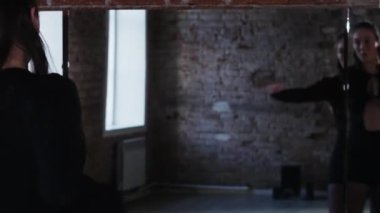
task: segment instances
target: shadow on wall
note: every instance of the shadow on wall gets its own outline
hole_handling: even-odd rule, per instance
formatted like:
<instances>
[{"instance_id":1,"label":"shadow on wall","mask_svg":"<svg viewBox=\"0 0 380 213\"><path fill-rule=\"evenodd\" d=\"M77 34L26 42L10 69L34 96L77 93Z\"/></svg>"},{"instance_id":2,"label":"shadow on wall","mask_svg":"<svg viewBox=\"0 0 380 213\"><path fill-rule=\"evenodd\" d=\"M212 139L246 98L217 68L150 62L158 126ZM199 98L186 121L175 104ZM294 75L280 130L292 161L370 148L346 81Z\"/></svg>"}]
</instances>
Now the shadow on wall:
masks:
<instances>
[{"instance_id":1,"label":"shadow on wall","mask_svg":"<svg viewBox=\"0 0 380 213\"><path fill-rule=\"evenodd\" d=\"M149 11L148 16L148 76L147 120L148 133L147 136L147 164L148 182L171 182L177 179L176 175L180 170L181 164L179 155L182 154L178 148L180 144L179 128L184 117L178 110L180 96L179 91L179 78L177 70L182 69L177 64L178 56L181 52L180 40L177 23L178 21L178 12L174 11L165 11L166 16L162 16L162 11Z\"/></svg>"}]
</instances>

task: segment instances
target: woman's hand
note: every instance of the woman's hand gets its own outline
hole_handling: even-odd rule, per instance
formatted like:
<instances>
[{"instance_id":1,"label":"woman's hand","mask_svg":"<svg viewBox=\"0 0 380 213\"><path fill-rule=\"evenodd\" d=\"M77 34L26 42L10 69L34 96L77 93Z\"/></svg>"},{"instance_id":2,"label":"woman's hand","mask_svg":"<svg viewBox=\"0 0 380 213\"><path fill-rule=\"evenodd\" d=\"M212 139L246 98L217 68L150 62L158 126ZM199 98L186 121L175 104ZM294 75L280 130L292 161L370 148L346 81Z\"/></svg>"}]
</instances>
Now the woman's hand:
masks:
<instances>
[{"instance_id":1,"label":"woman's hand","mask_svg":"<svg viewBox=\"0 0 380 213\"><path fill-rule=\"evenodd\" d=\"M268 85L265 87L265 91L266 89L267 93L272 94L278 93L279 92L283 90L284 90L284 88L283 83L273 83Z\"/></svg>"}]
</instances>

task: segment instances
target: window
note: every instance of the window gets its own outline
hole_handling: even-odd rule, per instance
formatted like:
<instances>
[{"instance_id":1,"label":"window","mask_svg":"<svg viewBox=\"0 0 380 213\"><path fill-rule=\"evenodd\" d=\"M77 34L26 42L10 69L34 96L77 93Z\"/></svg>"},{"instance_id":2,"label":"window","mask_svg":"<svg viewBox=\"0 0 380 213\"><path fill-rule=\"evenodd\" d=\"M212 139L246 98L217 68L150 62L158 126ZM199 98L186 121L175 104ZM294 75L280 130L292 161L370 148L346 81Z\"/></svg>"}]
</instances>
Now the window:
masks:
<instances>
[{"instance_id":1,"label":"window","mask_svg":"<svg viewBox=\"0 0 380 213\"><path fill-rule=\"evenodd\" d=\"M111 10L109 13L109 29L108 52L107 90L106 103L106 108L105 131L144 127L145 123L146 62L146 10Z\"/></svg>"},{"instance_id":2,"label":"window","mask_svg":"<svg viewBox=\"0 0 380 213\"><path fill-rule=\"evenodd\" d=\"M42 11L39 13L40 23L40 28L41 36L45 44L45 50L46 54L49 64L49 72L58 73L62 75L63 53L63 15L62 11Z\"/></svg>"}]
</instances>

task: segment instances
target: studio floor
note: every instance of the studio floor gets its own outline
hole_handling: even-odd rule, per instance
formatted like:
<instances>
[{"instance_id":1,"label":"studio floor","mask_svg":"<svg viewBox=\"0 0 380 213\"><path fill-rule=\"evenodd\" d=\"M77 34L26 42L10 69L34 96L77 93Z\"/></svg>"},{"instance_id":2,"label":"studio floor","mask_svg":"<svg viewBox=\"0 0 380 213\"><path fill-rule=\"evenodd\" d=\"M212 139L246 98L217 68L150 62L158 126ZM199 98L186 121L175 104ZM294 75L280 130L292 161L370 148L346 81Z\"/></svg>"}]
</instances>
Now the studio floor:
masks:
<instances>
[{"instance_id":1,"label":"studio floor","mask_svg":"<svg viewBox=\"0 0 380 213\"><path fill-rule=\"evenodd\" d=\"M149 213L158 212L167 213L174 212L178 213L183 212L204 212L210 213L227 212L232 213L249 212L272 213L299 213L303 212L308 213L327 213L327 198L325 194L318 195L314 200L306 200L296 197L278 200L274 200L270 190L256 190L245 192L205 192L186 190L168 190L156 189L151 191L141 198L126 202L126 212L131 213ZM368 207L364 213L369 213Z\"/></svg>"}]
</instances>

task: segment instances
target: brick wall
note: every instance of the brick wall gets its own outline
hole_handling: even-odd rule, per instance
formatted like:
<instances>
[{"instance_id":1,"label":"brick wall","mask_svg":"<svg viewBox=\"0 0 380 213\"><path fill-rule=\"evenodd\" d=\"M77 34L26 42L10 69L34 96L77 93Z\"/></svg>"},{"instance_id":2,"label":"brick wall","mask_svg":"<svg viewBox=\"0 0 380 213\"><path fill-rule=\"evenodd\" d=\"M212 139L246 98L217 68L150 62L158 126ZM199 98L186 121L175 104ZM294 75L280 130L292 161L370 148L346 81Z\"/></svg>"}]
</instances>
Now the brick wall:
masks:
<instances>
[{"instance_id":1,"label":"brick wall","mask_svg":"<svg viewBox=\"0 0 380 213\"><path fill-rule=\"evenodd\" d=\"M40 0L40 5L45 8L57 8L61 7L68 8L78 7L87 8L148 8L152 9L155 8L211 8L219 7L221 8L252 7L275 6L295 6L332 7L332 6L345 8L351 6L364 6L378 8L378 0Z\"/></svg>"},{"instance_id":2,"label":"brick wall","mask_svg":"<svg viewBox=\"0 0 380 213\"><path fill-rule=\"evenodd\" d=\"M260 187L279 185L281 165L302 165L303 180L313 182L320 186L325 186L327 179L329 158L336 136L331 111L326 103L294 104L281 103L270 99L263 88L272 82L283 82L286 87L300 87L308 85L323 77L336 73L334 42L336 34L344 29L344 10L336 10L304 8L283 9L258 8L241 10L211 10L155 11L151 13L150 22L151 61L149 91L149 148L153 160L149 171L152 179L161 182L199 183L212 184L250 184ZM353 9L351 18L352 24L367 19L379 24L380 18L376 9Z\"/></svg>"},{"instance_id":3,"label":"brick wall","mask_svg":"<svg viewBox=\"0 0 380 213\"><path fill-rule=\"evenodd\" d=\"M328 160L333 143L335 134L332 116L326 104L319 103L294 105L276 102L270 99L262 88L270 82L283 82L286 87L304 86L335 72L335 65L333 45L336 34L341 28L344 10L310 9L301 8L285 9L258 8L239 10L173 10L151 11L149 20L150 44L149 56L150 60L148 111L149 150L149 176L152 181L220 184L242 184L249 183L259 186L266 186L277 184L279 180L279 169L282 164L302 164L304 179L321 183L326 181ZM103 138L105 80L106 62L106 12L101 10L72 10L70 20L70 76L77 84L81 100L88 155L85 172L100 182L113 182L114 160L114 142L121 141L125 136ZM376 10L354 9L352 20L370 19L379 24L380 18Z\"/></svg>"},{"instance_id":4,"label":"brick wall","mask_svg":"<svg viewBox=\"0 0 380 213\"><path fill-rule=\"evenodd\" d=\"M87 152L87 156L85 168L85 172L96 180L102 182L109 182L113 181L113 169L114 167L113 146L112 142L103 138L104 112L104 102L105 92L107 41L106 28L107 30L106 12L101 10L74 10L70 12L69 31L69 49L70 71L70 76L75 82L78 88L79 94L81 100L83 123L86 138Z\"/></svg>"},{"instance_id":5,"label":"brick wall","mask_svg":"<svg viewBox=\"0 0 380 213\"><path fill-rule=\"evenodd\" d=\"M275 185L279 183L281 165L297 164L302 166L304 180L322 184L326 183L329 158L335 139L334 121L327 105L322 103L300 104L287 104L271 100L264 88L268 83L283 82L286 87L297 87L309 85L324 76L328 76L336 72L336 65L334 45L335 38L343 23L343 11L322 9L263 9L226 10L152 11L150 19L150 55L149 110L149 148L152 155L150 174L153 180L163 182L218 184L250 184L260 187Z\"/></svg>"}]
</instances>

